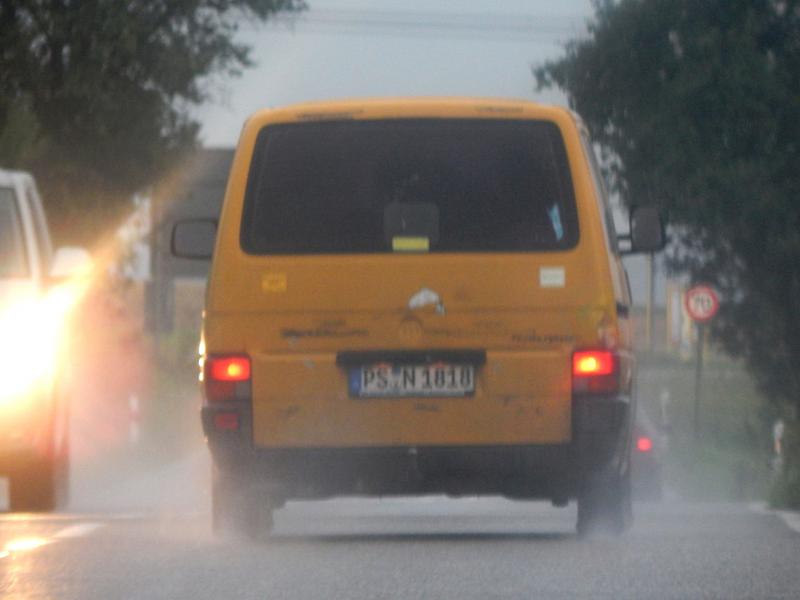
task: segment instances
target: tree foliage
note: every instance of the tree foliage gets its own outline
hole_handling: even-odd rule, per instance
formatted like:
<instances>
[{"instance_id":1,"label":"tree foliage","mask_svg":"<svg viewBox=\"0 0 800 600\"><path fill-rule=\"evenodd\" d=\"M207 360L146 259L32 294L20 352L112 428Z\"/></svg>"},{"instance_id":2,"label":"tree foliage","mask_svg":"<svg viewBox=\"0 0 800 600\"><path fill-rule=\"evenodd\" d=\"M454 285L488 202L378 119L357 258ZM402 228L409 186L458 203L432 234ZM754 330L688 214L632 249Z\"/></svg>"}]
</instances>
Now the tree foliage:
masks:
<instances>
[{"instance_id":1,"label":"tree foliage","mask_svg":"<svg viewBox=\"0 0 800 600\"><path fill-rule=\"evenodd\" d=\"M744 357L764 390L774 399L800 405L800 245L800 2L795 0L598 0L587 38L570 42L563 57L535 69L538 87L560 86L603 150L613 186L628 203L658 203L668 214L677 239L668 256L672 265L691 274L692 279L712 282L723 293L723 307L712 331L732 354Z\"/></svg>"},{"instance_id":2,"label":"tree foliage","mask_svg":"<svg viewBox=\"0 0 800 600\"><path fill-rule=\"evenodd\" d=\"M62 237L92 238L95 232L81 227L88 211L100 212L100 221L112 218L126 203L131 193L157 180L196 144L198 125L189 117L188 108L207 99L210 75L234 76L252 63L248 48L234 39L240 22L264 20L277 11L303 9L301 0L5 0L0 3L0 160L4 166L32 169L40 182L50 214L60 220Z\"/></svg>"}]
</instances>

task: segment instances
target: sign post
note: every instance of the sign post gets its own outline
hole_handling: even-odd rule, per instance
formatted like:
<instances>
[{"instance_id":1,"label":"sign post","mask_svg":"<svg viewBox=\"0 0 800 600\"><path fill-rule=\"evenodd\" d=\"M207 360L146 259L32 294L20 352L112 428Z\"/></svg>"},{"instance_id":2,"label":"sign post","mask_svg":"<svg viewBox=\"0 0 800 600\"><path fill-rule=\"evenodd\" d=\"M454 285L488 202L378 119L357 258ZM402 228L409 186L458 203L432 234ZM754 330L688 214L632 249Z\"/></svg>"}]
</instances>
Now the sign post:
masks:
<instances>
[{"instance_id":1,"label":"sign post","mask_svg":"<svg viewBox=\"0 0 800 600\"><path fill-rule=\"evenodd\" d=\"M696 349L693 430L695 442L699 438L700 430L700 412L702 384L703 355L705 343L706 324L715 316L719 308L719 300L717 294L709 285L696 285L688 290L685 295L685 307L690 318L696 323L698 330Z\"/></svg>"}]
</instances>

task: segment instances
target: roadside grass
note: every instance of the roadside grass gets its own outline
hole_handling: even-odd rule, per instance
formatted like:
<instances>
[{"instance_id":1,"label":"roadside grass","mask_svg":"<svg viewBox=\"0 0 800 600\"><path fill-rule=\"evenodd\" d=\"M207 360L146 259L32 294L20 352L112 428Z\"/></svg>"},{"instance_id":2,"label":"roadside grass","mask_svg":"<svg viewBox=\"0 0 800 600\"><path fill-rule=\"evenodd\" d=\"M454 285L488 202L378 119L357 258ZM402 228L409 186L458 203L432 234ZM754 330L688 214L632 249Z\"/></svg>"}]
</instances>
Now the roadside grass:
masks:
<instances>
[{"instance_id":1,"label":"roadside grass","mask_svg":"<svg viewBox=\"0 0 800 600\"><path fill-rule=\"evenodd\" d=\"M775 481L769 496L769 502L772 507L796 510L800 510L800 422L794 421L786 425L783 442L784 460L784 465L780 475Z\"/></svg>"},{"instance_id":2,"label":"roadside grass","mask_svg":"<svg viewBox=\"0 0 800 600\"><path fill-rule=\"evenodd\" d=\"M200 395L198 383L197 348L199 334L194 328L181 328L152 342L152 384L149 396L142 404L142 438L139 445L143 448L142 454L145 459L167 459L179 457L196 448L202 437L199 412L200 406Z\"/></svg>"},{"instance_id":3,"label":"roadside grass","mask_svg":"<svg viewBox=\"0 0 800 600\"><path fill-rule=\"evenodd\" d=\"M666 484L681 497L694 500L753 500L766 498L773 477L770 464L772 448L771 425L773 409L758 392L751 378L741 364L727 357L713 354L705 361L702 382L698 436L694 435L694 401L695 367L693 361L685 362L676 357L663 355L642 355L639 359L639 405L657 425L662 425L668 442L664 458ZM666 392L670 400L664 404L660 397Z\"/></svg>"},{"instance_id":4,"label":"roadside grass","mask_svg":"<svg viewBox=\"0 0 800 600\"><path fill-rule=\"evenodd\" d=\"M188 278L174 280L174 299L173 328L171 332L156 336L150 333L152 389L143 412L143 445L149 449L152 458L167 457L179 457L197 448L203 440L200 419L200 390L198 382L198 347L205 294L205 280Z\"/></svg>"},{"instance_id":5,"label":"roadside grass","mask_svg":"<svg viewBox=\"0 0 800 600\"><path fill-rule=\"evenodd\" d=\"M127 284L114 280L102 280L84 300L74 318L76 331L69 382L72 434L71 444L72 466L76 491L95 489L98 481L112 487L136 474L149 472L155 467L180 460L201 447L203 440L199 414L200 402L197 378L197 346L199 338L200 308L188 306L175 332L157 339L144 329L144 291L141 285ZM202 299L202 293L194 289L185 296Z\"/></svg>"}]
</instances>

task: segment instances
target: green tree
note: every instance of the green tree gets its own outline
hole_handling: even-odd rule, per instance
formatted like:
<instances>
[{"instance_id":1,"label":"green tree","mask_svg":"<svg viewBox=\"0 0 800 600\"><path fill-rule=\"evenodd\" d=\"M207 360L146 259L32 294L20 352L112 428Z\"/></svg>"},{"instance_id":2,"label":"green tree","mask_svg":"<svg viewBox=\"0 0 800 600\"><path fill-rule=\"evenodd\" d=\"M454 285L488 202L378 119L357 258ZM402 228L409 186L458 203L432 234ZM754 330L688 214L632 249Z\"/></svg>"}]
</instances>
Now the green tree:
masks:
<instances>
[{"instance_id":1,"label":"green tree","mask_svg":"<svg viewBox=\"0 0 800 600\"><path fill-rule=\"evenodd\" d=\"M669 255L673 267L689 273L693 279L711 282L722 291L723 307L711 331L730 353L744 358L764 391L776 402L800 407L800 247L800 2L791 0L604 0L595 2L595 15L586 38L568 43L564 57L535 69L538 88L556 86L563 89L604 153L612 185L629 204L658 203L668 214L676 240Z\"/></svg>"},{"instance_id":2,"label":"green tree","mask_svg":"<svg viewBox=\"0 0 800 600\"><path fill-rule=\"evenodd\" d=\"M5 0L0 5L0 160L4 166L31 169L37 177L58 237L64 240L96 241L99 224L109 224L126 210L131 193L158 180L196 145L198 126L189 116L188 108L209 99L208 82L213 75L235 76L252 63L248 48L235 40L239 24L245 21L264 21L277 12L304 9L304 0Z\"/></svg>"}]
</instances>

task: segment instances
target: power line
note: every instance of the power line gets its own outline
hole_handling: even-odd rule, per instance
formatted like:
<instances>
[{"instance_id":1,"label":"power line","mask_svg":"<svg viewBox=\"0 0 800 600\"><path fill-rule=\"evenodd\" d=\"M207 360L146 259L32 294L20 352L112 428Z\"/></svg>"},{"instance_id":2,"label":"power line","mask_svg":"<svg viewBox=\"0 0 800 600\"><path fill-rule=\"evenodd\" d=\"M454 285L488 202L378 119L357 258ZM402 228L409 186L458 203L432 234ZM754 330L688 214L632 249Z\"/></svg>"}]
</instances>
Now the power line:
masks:
<instances>
[{"instance_id":1,"label":"power line","mask_svg":"<svg viewBox=\"0 0 800 600\"><path fill-rule=\"evenodd\" d=\"M298 14L283 14L275 16L263 25L246 24L247 28L272 31L281 30L296 33L315 33L377 35L389 35L405 37L423 37L440 36L473 39L489 39L519 41L541 38L576 37L585 33L585 17L502 13L455 13L420 11L394 11L363 9L312 9Z\"/></svg>"}]
</instances>

